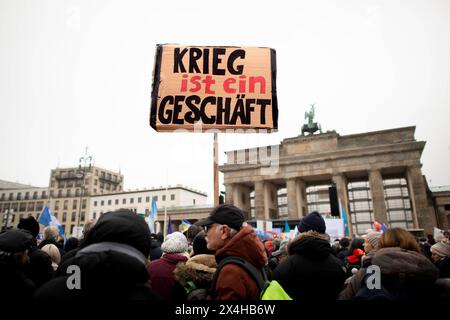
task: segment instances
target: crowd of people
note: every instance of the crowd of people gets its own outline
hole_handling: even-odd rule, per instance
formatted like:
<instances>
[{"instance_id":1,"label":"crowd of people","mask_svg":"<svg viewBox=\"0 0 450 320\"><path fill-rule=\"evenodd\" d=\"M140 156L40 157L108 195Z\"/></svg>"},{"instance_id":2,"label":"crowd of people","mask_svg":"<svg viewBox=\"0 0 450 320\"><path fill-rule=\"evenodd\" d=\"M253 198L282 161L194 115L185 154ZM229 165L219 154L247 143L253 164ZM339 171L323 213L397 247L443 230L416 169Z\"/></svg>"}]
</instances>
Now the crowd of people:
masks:
<instances>
[{"instance_id":1,"label":"crowd of people","mask_svg":"<svg viewBox=\"0 0 450 320\"><path fill-rule=\"evenodd\" d=\"M427 238L416 239L409 231L399 228L389 228L383 232L370 231L362 237L344 238L331 242L326 230L325 221L320 213L313 212L304 217L298 225L299 234L292 239L278 237L262 240L251 226L246 223L242 210L232 205L220 205L213 210L207 218L199 221L183 233L173 232L165 237L160 233L152 235L146 222L133 212L123 209L105 214L98 221L92 220L85 225L82 238L59 239L57 228L45 227L43 240L38 243L39 223L32 217L21 219L17 228L4 231L0 235L0 301L16 300L70 300L109 299L179 301L200 300L259 300L262 294L259 276L267 283L276 282L293 301L376 300L398 300L405 301L450 299L450 244L448 232L439 239ZM370 285L373 267L379 271L379 285L374 287Z\"/></svg>"}]
</instances>

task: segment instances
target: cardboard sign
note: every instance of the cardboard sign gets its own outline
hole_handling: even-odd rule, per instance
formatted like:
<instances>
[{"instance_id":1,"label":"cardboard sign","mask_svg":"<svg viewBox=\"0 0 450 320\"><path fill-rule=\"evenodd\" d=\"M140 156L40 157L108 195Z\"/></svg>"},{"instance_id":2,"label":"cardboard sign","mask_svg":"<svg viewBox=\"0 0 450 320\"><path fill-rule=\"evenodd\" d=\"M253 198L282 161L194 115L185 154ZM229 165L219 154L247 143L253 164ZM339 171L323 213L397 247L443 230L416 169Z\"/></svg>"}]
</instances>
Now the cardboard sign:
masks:
<instances>
[{"instance_id":1,"label":"cardboard sign","mask_svg":"<svg viewBox=\"0 0 450 320\"><path fill-rule=\"evenodd\" d=\"M264 129L270 132L277 130L278 111L276 93L276 59L275 50L270 48L238 47L203 47L172 45L157 45L153 79L150 124L156 131L172 131L180 129L198 132L212 129L231 132L227 129Z\"/></svg>"}]
</instances>

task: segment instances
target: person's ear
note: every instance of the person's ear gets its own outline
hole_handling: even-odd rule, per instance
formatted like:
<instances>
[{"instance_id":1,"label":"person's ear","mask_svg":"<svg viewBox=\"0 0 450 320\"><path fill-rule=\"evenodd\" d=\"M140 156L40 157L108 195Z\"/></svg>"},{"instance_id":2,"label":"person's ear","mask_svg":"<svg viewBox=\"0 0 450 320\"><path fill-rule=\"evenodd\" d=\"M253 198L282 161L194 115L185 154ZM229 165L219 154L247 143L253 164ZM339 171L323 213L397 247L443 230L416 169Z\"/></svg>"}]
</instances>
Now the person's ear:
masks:
<instances>
[{"instance_id":1,"label":"person's ear","mask_svg":"<svg viewBox=\"0 0 450 320\"><path fill-rule=\"evenodd\" d=\"M229 227L226 225L222 225L221 228L221 233L222 231L221 238L223 240L225 240L229 238L230 236L230 231L231 231Z\"/></svg>"}]
</instances>

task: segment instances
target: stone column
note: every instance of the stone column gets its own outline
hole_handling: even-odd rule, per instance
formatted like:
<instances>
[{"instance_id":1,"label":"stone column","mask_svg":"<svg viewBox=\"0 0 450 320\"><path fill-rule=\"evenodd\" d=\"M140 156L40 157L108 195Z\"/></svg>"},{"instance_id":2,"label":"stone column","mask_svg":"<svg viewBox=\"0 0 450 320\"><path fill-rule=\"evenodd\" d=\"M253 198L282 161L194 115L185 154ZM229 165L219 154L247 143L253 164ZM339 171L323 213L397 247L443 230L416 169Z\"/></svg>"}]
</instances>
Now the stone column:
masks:
<instances>
[{"instance_id":1,"label":"stone column","mask_svg":"<svg viewBox=\"0 0 450 320\"><path fill-rule=\"evenodd\" d=\"M388 224L389 221L385 202L383 181L381 173L379 169L374 169L369 172L369 181L372 198L374 217L375 220L380 223L384 223Z\"/></svg>"},{"instance_id":2,"label":"stone column","mask_svg":"<svg viewBox=\"0 0 450 320\"><path fill-rule=\"evenodd\" d=\"M234 204L234 184L225 184L225 203L228 204Z\"/></svg>"},{"instance_id":3,"label":"stone column","mask_svg":"<svg viewBox=\"0 0 450 320\"><path fill-rule=\"evenodd\" d=\"M288 217L289 220L297 220L301 218L305 215L306 211L305 187L304 183L301 179L297 178L290 178L286 180L287 195Z\"/></svg>"},{"instance_id":4,"label":"stone column","mask_svg":"<svg viewBox=\"0 0 450 320\"><path fill-rule=\"evenodd\" d=\"M263 220L265 219L264 200L264 181L256 181L255 184L255 197L254 201L255 209L255 219L258 220Z\"/></svg>"},{"instance_id":5,"label":"stone column","mask_svg":"<svg viewBox=\"0 0 450 320\"><path fill-rule=\"evenodd\" d=\"M301 219L302 218L308 213L307 210L306 188L304 181L300 179L297 179L296 182L297 186L296 191L297 204L298 210L298 214L297 219Z\"/></svg>"},{"instance_id":6,"label":"stone column","mask_svg":"<svg viewBox=\"0 0 450 320\"><path fill-rule=\"evenodd\" d=\"M271 219L277 219L278 217L278 203L277 192L278 188L273 184L267 181L265 181L264 186L264 216L266 220Z\"/></svg>"},{"instance_id":7,"label":"stone column","mask_svg":"<svg viewBox=\"0 0 450 320\"><path fill-rule=\"evenodd\" d=\"M433 229L436 225L436 218L434 209L428 203L428 201L425 182L421 171L420 166L413 166L407 168L407 179L410 199L412 204L414 224L416 228L423 228L426 234L428 233L432 233Z\"/></svg>"},{"instance_id":8,"label":"stone column","mask_svg":"<svg viewBox=\"0 0 450 320\"><path fill-rule=\"evenodd\" d=\"M250 188L244 185L240 184L236 184L235 186L234 184L233 200L233 204L237 207L243 210L246 220L250 219L249 218L250 212L250 195L251 191Z\"/></svg>"},{"instance_id":9,"label":"stone column","mask_svg":"<svg viewBox=\"0 0 450 320\"><path fill-rule=\"evenodd\" d=\"M349 208L349 204L347 186L347 181L346 177L342 174L335 174L332 178L333 181L336 185L338 197L345 212L348 224L349 235L352 236L353 234L352 224L350 212Z\"/></svg>"},{"instance_id":10,"label":"stone column","mask_svg":"<svg viewBox=\"0 0 450 320\"><path fill-rule=\"evenodd\" d=\"M287 198L288 219L293 220L298 219L299 213L299 208L297 198L297 182L295 178L290 178L286 180Z\"/></svg>"}]
</instances>

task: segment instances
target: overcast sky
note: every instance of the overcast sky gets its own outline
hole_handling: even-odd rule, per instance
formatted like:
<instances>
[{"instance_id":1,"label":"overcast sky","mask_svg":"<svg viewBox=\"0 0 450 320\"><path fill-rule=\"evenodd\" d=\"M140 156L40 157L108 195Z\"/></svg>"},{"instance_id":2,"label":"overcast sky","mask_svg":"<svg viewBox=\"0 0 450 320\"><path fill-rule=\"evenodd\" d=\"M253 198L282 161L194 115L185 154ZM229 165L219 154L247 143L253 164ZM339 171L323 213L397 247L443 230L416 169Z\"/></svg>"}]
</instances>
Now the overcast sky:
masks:
<instances>
[{"instance_id":1,"label":"overcast sky","mask_svg":"<svg viewBox=\"0 0 450 320\"><path fill-rule=\"evenodd\" d=\"M156 43L171 43L209 45L264 46L275 48L277 52L279 117L279 132L268 135L219 135L221 162L226 161L222 151L279 143L284 138L298 135L310 103L316 103L316 118L325 130L334 130L343 135L416 125L416 140L427 142L422 158L423 170L431 186L450 185L450 0L385 0L362 0L256 1L129 1L0 0L0 179L47 187L51 168L77 165L87 145L96 165L113 170L121 170L125 177L125 189L181 183L207 192L212 203L212 134L183 134L157 133L149 125L151 80Z\"/></svg>"}]
</instances>

